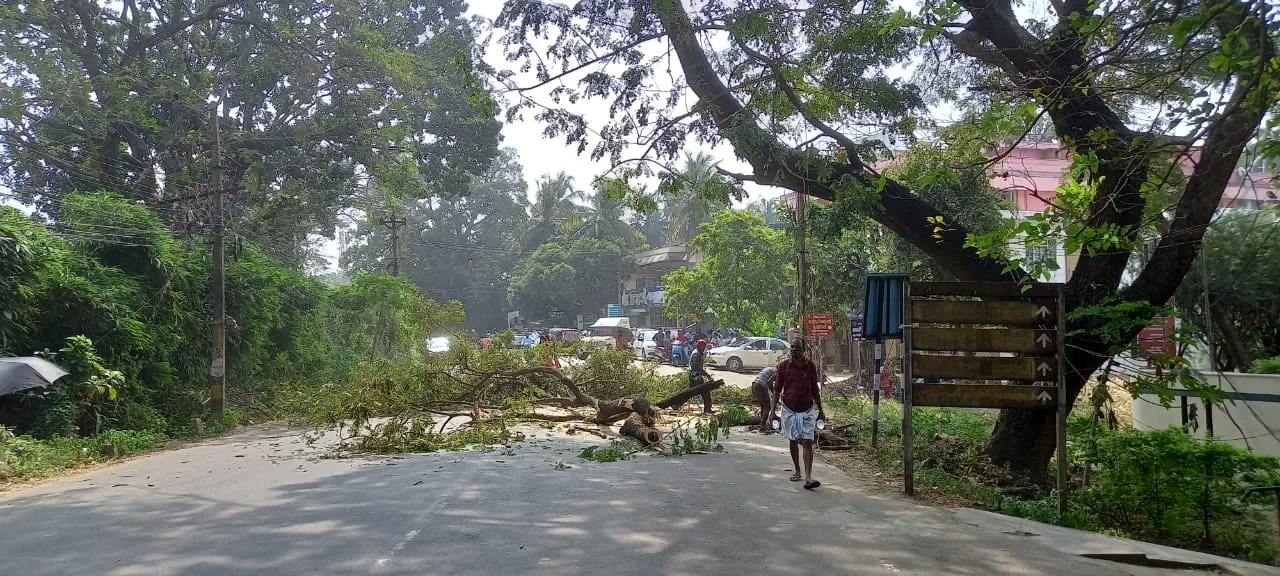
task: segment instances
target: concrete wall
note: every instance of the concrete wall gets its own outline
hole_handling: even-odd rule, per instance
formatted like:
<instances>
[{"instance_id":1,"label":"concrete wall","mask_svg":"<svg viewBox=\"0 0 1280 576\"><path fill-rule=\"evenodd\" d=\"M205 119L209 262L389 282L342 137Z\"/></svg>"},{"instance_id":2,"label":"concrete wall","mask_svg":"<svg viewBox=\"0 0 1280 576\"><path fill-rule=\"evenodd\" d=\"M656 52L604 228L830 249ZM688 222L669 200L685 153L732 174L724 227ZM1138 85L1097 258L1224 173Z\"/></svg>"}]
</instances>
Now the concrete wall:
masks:
<instances>
[{"instance_id":1,"label":"concrete wall","mask_svg":"<svg viewBox=\"0 0 1280 576\"><path fill-rule=\"evenodd\" d=\"M1213 406L1214 438L1262 454L1280 457L1280 402L1267 402L1252 400L1227 400ZM1156 395L1141 395L1133 402L1133 426L1140 430L1160 429L1181 426L1180 399L1176 397L1168 409L1161 406ZM1228 372L1220 373L1205 372L1205 376L1211 384L1215 383L1225 392L1231 393L1280 395L1280 375L1265 375ZM1204 438L1206 433L1205 409L1199 398L1187 397L1188 408L1195 407L1196 421L1199 425L1193 434L1198 438Z\"/></svg>"}]
</instances>

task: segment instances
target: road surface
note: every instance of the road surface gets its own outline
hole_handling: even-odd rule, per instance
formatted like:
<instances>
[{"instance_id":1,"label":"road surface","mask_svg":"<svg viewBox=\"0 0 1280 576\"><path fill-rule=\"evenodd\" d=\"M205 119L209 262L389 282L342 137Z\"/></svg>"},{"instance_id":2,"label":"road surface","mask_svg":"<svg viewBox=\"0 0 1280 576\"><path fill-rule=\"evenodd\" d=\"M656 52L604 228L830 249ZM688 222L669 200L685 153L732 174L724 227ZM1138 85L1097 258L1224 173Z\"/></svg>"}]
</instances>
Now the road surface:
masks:
<instances>
[{"instance_id":1,"label":"road surface","mask_svg":"<svg viewBox=\"0 0 1280 576\"><path fill-rule=\"evenodd\" d=\"M271 428L254 430L0 496L0 573L27 576L124 575L504 575L830 575L1153 574L1158 572L1058 553L1024 536L983 530L949 512L863 491L834 469L820 464L815 475L825 484L813 493L787 481L790 466L782 439L735 432L723 453L672 458L646 457L615 463L582 462L575 454L596 439L530 437L530 441L494 451L320 460L318 450L304 446L295 430Z\"/></svg>"}]
</instances>

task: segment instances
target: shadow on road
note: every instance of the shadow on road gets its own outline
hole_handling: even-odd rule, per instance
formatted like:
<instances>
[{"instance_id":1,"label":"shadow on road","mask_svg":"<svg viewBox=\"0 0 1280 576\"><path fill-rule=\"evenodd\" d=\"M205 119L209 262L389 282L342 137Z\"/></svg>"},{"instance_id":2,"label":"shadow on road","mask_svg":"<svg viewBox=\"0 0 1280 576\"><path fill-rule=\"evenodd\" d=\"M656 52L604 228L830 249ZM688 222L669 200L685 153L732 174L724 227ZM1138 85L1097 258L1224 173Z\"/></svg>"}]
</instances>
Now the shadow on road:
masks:
<instances>
[{"instance_id":1,"label":"shadow on road","mask_svg":"<svg viewBox=\"0 0 1280 576\"><path fill-rule=\"evenodd\" d=\"M822 468L826 486L810 493L787 481L789 462L780 439L734 433L727 453L675 458L645 457L618 463L581 462L575 454L590 441L536 439L507 451L411 455L402 459L318 460L287 430L261 430L111 468L0 498L0 556L5 574L39 575L412 574L578 575L597 574L947 574L951 575L1113 573L1108 564L1069 557L1014 537L981 533L954 522L948 513L892 499L861 496L830 468Z\"/></svg>"}]
</instances>

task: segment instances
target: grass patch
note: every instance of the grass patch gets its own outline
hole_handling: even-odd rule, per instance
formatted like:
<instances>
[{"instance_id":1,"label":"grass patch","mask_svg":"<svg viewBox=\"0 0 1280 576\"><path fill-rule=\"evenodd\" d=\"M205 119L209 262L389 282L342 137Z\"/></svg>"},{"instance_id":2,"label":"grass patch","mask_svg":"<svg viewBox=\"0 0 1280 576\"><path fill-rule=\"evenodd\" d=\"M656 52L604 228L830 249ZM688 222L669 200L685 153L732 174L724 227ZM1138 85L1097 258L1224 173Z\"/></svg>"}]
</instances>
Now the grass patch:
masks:
<instances>
[{"instance_id":1,"label":"grass patch","mask_svg":"<svg viewBox=\"0 0 1280 576\"><path fill-rule=\"evenodd\" d=\"M976 507L1021 518L1208 552L1258 562L1276 564L1278 556L1269 517L1275 513L1272 499L1254 506L1238 500L1247 486L1280 484L1280 462L1220 443L1198 441L1176 429L1156 431L1114 430L1091 426L1087 418L1075 415L1069 419L1069 449L1073 467L1067 512L1059 517L1056 491L1036 488L1029 480L992 465L980 452L995 422L996 412L919 406L913 412L916 487L960 497ZM878 447L871 450L872 407L869 398L826 398L825 405L832 425L847 425L845 431L860 448L854 456L885 473L901 475L901 403L881 399ZM1031 487L1020 496L1002 492L997 486ZM1087 486L1082 475L1085 466L1095 470ZM1054 462L1045 477L1054 478Z\"/></svg>"},{"instance_id":2,"label":"grass patch","mask_svg":"<svg viewBox=\"0 0 1280 576\"><path fill-rule=\"evenodd\" d=\"M0 474L0 481L39 478L72 468L109 460L110 456L104 450L104 446L114 445L121 456L142 452L160 447L169 440L168 436L159 432L114 430L85 438L57 437L41 440L26 436L14 436L0 426Z\"/></svg>"}]
</instances>

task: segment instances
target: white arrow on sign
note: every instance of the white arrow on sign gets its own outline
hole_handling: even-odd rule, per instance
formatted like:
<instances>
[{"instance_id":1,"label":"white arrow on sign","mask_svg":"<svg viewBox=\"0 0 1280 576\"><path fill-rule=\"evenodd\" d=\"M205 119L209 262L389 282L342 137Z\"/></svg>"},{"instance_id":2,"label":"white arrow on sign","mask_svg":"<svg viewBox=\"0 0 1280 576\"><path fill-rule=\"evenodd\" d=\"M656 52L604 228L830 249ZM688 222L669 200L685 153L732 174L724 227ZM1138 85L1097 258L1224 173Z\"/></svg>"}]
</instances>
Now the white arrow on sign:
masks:
<instances>
[{"instance_id":1,"label":"white arrow on sign","mask_svg":"<svg viewBox=\"0 0 1280 576\"><path fill-rule=\"evenodd\" d=\"M1041 391L1036 395L1036 399L1040 401L1041 403L1045 403L1052 400L1052 396L1046 391Z\"/></svg>"},{"instance_id":2,"label":"white arrow on sign","mask_svg":"<svg viewBox=\"0 0 1280 576\"><path fill-rule=\"evenodd\" d=\"M1047 376L1052 370L1049 364L1043 361L1037 366L1037 370L1041 376Z\"/></svg>"},{"instance_id":3,"label":"white arrow on sign","mask_svg":"<svg viewBox=\"0 0 1280 576\"><path fill-rule=\"evenodd\" d=\"M1035 317L1043 319L1047 317L1050 312L1046 306L1042 305L1034 312Z\"/></svg>"},{"instance_id":4,"label":"white arrow on sign","mask_svg":"<svg viewBox=\"0 0 1280 576\"><path fill-rule=\"evenodd\" d=\"M1043 348L1048 348L1052 340L1047 334L1042 332L1036 338L1036 342Z\"/></svg>"}]
</instances>

